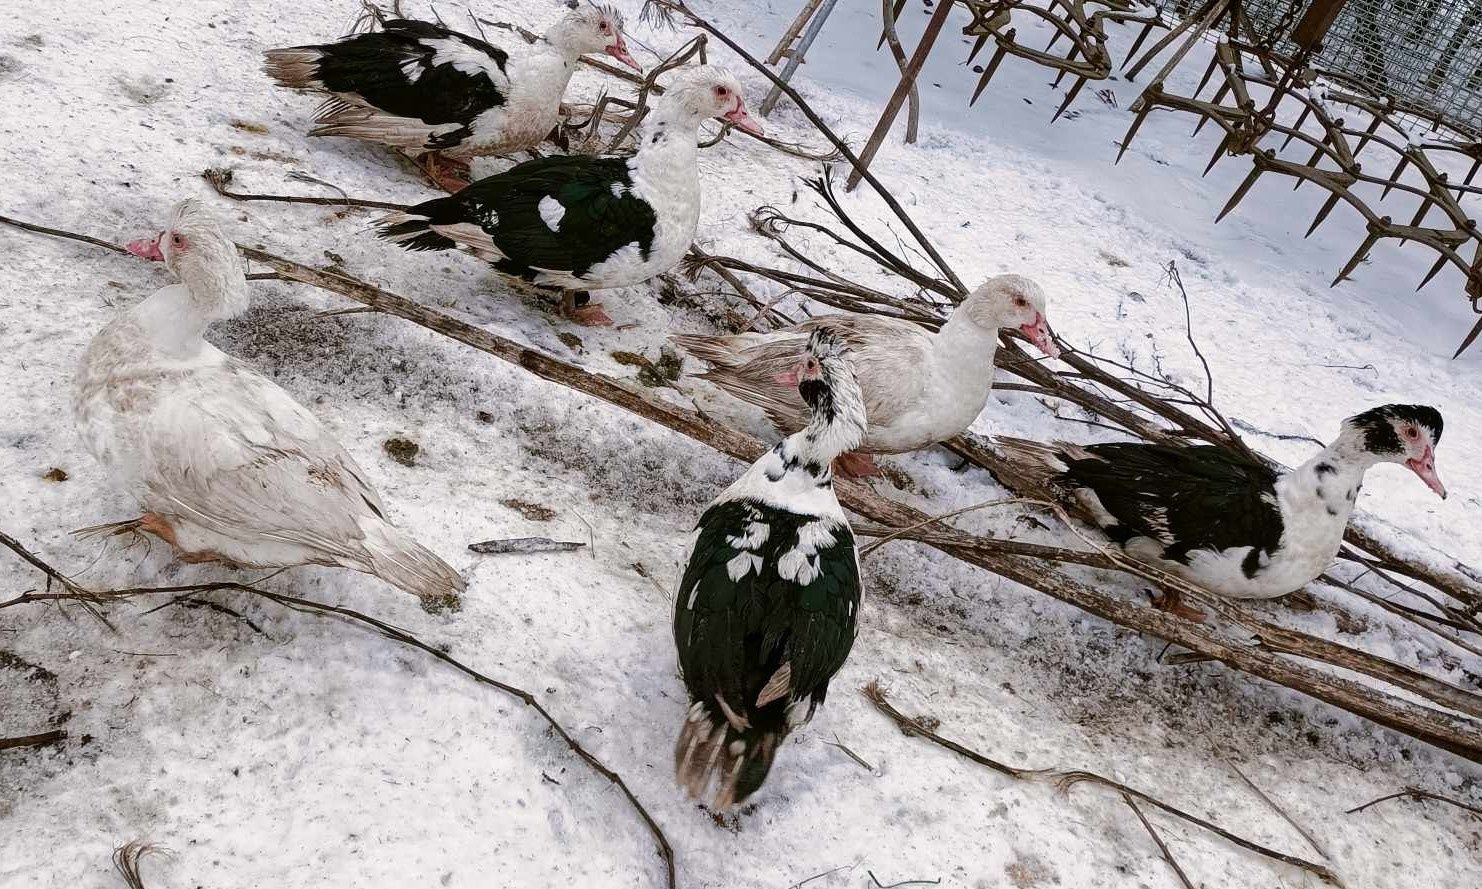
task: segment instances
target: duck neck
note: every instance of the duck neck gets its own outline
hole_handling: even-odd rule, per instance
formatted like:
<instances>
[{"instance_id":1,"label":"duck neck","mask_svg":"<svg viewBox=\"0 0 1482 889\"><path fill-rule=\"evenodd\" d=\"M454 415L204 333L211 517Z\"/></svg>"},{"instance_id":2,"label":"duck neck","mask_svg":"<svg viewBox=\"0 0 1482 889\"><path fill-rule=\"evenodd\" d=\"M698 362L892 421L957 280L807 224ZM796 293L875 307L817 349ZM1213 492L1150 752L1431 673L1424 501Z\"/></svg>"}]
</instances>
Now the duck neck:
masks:
<instances>
[{"instance_id":1,"label":"duck neck","mask_svg":"<svg viewBox=\"0 0 1482 889\"><path fill-rule=\"evenodd\" d=\"M1281 479L1284 492L1293 505L1304 505L1314 509L1320 504L1330 516L1346 518L1352 509L1367 470L1378 462L1377 458L1363 448L1358 436L1346 429L1336 441Z\"/></svg>"},{"instance_id":2,"label":"duck neck","mask_svg":"<svg viewBox=\"0 0 1482 889\"><path fill-rule=\"evenodd\" d=\"M634 162L637 173L645 178L654 177L670 181L683 181L698 186L697 160L698 156L697 134L700 121L681 107L661 104L644 119L639 129L637 153Z\"/></svg>"},{"instance_id":3,"label":"duck neck","mask_svg":"<svg viewBox=\"0 0 1482 889\"><path fill-rule=\"evenodd\" d=\"M931 352L933 364L945 371L945 380L952 384L972 388L975 392L980 390L985 402L994 380L995 370L994 361L998 346L998 332L968 320L960 311L952 315L933 337Z\"/></svg>"},{"instance_id":4,"label":"duck neck","mask_svg":"<svg viewBox=\"0 0 1482 889\"><path fill-rule=\"evenodd\" d=\"M861 390L852 372L846 368L826 368L826 387L810 406L811 416L808 426L784 440L784 455L794 457L804 464L830 465L835 457L860 445L866 431L866 414Z\"/></svg>"},{"instance_id":5,"label":"duck neck","mask_svg":"<svg viewBox=\"0 0 1482 889\"><path fill-rule=\"evenodd\" d=\"M178 284L160 289L133 309L133 316L161 352L172 357L183 357L196 353L204 341L204 332L212 322L239 315L249 305L245 275L239 261L234 254L214 262L198 262L175 269L180 279Z\"/></svg>"},{"instance_id":6,"label":"duck neck","mask_svg":"<svg viewBox=\"0 0 1482 889\"><path fill-rule=\"evenodd\" d=\"M570 47L569 43L557 29L562 26L557 25L536 45L540 51L530 55L524 74L518 79L537 86L543 100L552 93L559 99L563 96L578 66L581 53Z\"/></svg>"}]
</instances>

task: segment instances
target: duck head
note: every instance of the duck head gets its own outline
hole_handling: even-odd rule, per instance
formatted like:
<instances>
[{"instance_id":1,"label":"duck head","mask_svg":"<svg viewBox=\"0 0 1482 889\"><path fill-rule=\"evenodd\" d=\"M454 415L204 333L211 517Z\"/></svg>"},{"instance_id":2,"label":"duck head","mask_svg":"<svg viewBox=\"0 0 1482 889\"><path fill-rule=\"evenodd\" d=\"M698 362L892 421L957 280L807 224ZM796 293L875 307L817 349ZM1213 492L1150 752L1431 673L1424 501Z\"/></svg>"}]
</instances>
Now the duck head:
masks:
<instances>
[{"instance_id":1,"label":"duck head","mask_svg":"<svg viewBox=\"0 0 1482 889\"><path fill-rule=\"evenodd\" d=\"M826 330L814 330L810 336L806 352L798 365L788 376L796 382L799 394L810 410L810 423L801 434L812 449L831 459L839 454L857 447L863 439L866 427L866 416L863 397L845 347L834 334Z\"/></svg>"},{"instance_id":2,"label":"duck head","mask_svg":"<svg viewBox=\"0 0 1482 889\"><path fill-rule=\"evenodd\" d=\"M216 220L198 200L186 199L175 205L171 212L168 227L155 237L136 240L125 245L128 252L145 259L162 262L190 291L195 302L208 319L221 319L235 316L247 308L247 295L244 267L235 245L225 234Z\"/></svg>"},{"instance_id":3,"label":"duck head","mask_svg":"<svg viewBox=\"0 0 1482 889\"><path fill-rule=\"evenodd\" d=\"M739 82L726 68L710 65L687 67L669 84L655 111L662 115L678 117L692 123L697 127L701 121L714 116L756 136L763 136L763 128L747 112L744 96Z\"/></svg>"},{"instance_id":4,"label":"duck head","mask_svg":"<svg viewBox=\"0 0 1482 889\"><path fill-rule=\"evenodd\" d=\"M1343 437L1354 440L1359 450L1373 462L1390 462L1404 465L1417 475L1431 490L1445 500L1447 493L1436 472L1434 456L1443 428L1443 418L1436 408L1424 405L1390 404L1374 408L1345 420Z\"/></svg>"},{"instance_id":5,"label":"duck head","mask_svg":"<svg viewBox=\"0 0 1482 889\"><path fill-rule=\"evenodd\" d=\"M1060 350L1054 341L1046 317L1046 297L1041 287L1030 278L1015 274L1003 274L989 279L970 294L956 310L953 317L960 314L970 322L986 331L996 332L1002 328L1016 328L1049 358L1059 358Z\"/></svg>"},{"instance_id":6,"label":"duck head","mask_svg":"<svg viewBox=\"0 0 1482 889\"><path fill-rule=\"evenodd\" d=\"M544 35L550 43L575 57L590 53L605 53L637 71L642 71L641 67L629 54L623 34L624 21L621 11L610 5L599 6L591 2L572 2L570 10Z\"/></svg>"}]
</instances>

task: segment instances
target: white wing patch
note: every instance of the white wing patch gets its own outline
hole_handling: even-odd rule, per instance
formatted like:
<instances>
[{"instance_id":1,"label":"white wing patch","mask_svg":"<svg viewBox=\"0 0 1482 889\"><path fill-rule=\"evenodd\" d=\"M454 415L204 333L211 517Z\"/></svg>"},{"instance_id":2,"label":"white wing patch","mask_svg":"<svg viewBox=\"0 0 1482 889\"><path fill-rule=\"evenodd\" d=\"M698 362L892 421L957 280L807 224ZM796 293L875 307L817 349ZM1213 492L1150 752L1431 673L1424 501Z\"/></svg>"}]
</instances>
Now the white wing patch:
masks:
<instances>
[{"instance_id":1,"label":"white wing patch","mask_svg":"<svg viewBox=\"0 0 1482 889\"><path fill-rule=\"evenodd\" d=\"M739 550L755 550L767 541L770 535L770 527L764 522L754 521L748 524L743 535L727 536L727 544Z\"/></svg>"},{"instance_id":2,"label":"white wing patch","mask_svg":"<svg viewBox=\"0 0 1482 889\"><path fill-rule=\"evenodd\" d=\"M820 574L818 550L831 545L836 541L831 527L823 522L815 521L801 526L798 531L797 545L782 556L778 563L778 572L781 577L805 586L813 582Z\"/></svg>"},{"instance_id":3,"label":"white wing patch","mask_svg":"<svg viewBox=\"0 0 1482 889\"><path fill-rule=\"evenodd\" d=\"M566 212L565 207L555 198L551 196L544 196L539 203L538 208L541 219L552 232L560 232L559 226Z\"/></svg>"},{"instance_id":4,"label":"white wing patch","mask_svg":"<svg viewBox=\"0 0 1482 889\"><path fill-rule=\"evenodd\" d=\"M431 39L420 41L422 45L434 50L432 65L448 64L461 73L468 75L487 73L492 60L483 53L457 40L449 39Z\"/></svg>"},{"instance_id":5,"label":"white wing patch","mask_svg":"<svg viewBox=\"0 0 1482 889\"><path fill-rule=\"evenodd\" d=\"M734 582L739 581L752 571L760 574L763 563L762 557L748 552L741 552L727 562L727 575ZM693 606L693 596L691 602L691 609ZM698 591L699 584L695 587Z\"/></svg>"},{"instance_id":6,"label":"white wing patch","mask_svg":"<svg viewBox=\"0 0 1482 889\"><path fill-rule=\"evenodd\" d=\"M613 182L609 189L615 198L621 199L631 194L632 190L629 186L619 182Z\"/></svg>"},{"instance_id":7,"label":"white wing patch","mask_svg":"<svg viewBox=\"0 0 1482 889\"><path fill-rule=\"evenodd\" d=\"M469 249L482 258L491 259L499 259L505 256L504 252L497 247L490 236L481 226L462 222L449 225L429 225L429 229L448 238Z\"/></svg>"}]
</instances>

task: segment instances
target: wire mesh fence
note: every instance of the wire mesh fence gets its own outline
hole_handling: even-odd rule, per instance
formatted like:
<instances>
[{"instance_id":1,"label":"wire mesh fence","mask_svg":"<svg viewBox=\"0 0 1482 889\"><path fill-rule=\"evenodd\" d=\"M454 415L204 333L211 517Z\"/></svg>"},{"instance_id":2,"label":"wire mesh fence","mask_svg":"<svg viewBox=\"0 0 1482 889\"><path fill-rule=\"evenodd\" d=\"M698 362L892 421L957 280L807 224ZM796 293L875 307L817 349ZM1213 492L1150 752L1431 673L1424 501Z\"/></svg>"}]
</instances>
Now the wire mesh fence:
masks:
<instances>
[{"instance_id":1,"label":"wire mesh fence","mask_svg":"<svg viewBox=\"0 0 1482 889\"><path fill-rule=\"evenodd\" d=\"M1312 64L1325 75L1378 96L1392 96L1401 119L1426 128L1448 127L1467 138L1482 138L1482 0L1349 0L1335 21ZM1257 33L1264 37L1277 27L1293 1L1298 5L1298 17L1309 4L1303 0L1244 0L1243 6ZM1275 46L1285 52L1296 52L1285 33Z\"/></svg>"}]
</instances>

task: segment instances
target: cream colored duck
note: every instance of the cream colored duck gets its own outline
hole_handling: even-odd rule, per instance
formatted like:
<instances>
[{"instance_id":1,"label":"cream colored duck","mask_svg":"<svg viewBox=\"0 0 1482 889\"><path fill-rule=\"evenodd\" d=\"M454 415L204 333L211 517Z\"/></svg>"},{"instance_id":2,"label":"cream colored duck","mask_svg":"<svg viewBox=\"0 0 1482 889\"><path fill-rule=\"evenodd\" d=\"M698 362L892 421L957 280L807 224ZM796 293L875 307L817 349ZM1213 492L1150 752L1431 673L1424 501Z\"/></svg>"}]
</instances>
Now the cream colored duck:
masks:
<instances>
[{"instance_id":1,"label":"cream colored duck","mask_svg":"<svg viewBox=\"0 0 1482 889\"><path fill-rule=\"evenodd\" d=\"M314 416L273 383L204 340L209 324L241 314L248 306L246 275L234 245L197 201L186 200L175 206L168 228L155 239L130 243L130 253L165 263L180 282L161 289L108 324L88 345L78 377L75 405L81 433L93 455L140 502L142 517L116 528L147 531L168 542L182 561L220 561L246 567L267 568L312 564L340 566L371 574L419 597L429 610L454 605L465 584L456 571L387 519L380 500L358 465Z\"/></svg>"},{"instance_id":2,"label":"cream colored duck","mask_svg":"<svg viewBox=\"0 0 1482 889\"><path fill-rule=\"evenodd\" d=\"M944 441L965 431L982 412L991 390L1000 328L1018 328L1049 358L1059 356L1046 320L1046 297L1038 284L1023 275L1007 274L991 278L966 298L936 334L913 323L870 315L846 314L823 316L783 330L725 336L679 335L671 340L711 368L700 376L742 400L762 408L779 430L787 434L805 427L807 410L789 373L804 353L811 330L831 330L848 349L864 396L869 424L859 452L903 453ZM855 477L879 472L868 454L853 452L839 458L839 470Z\"/></svg>"}]
</instances>

